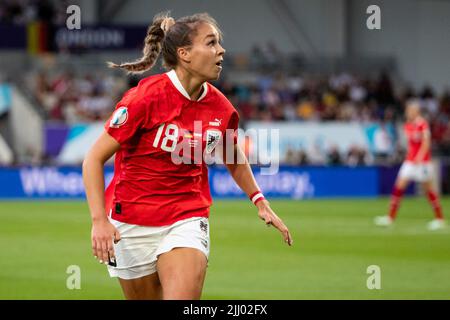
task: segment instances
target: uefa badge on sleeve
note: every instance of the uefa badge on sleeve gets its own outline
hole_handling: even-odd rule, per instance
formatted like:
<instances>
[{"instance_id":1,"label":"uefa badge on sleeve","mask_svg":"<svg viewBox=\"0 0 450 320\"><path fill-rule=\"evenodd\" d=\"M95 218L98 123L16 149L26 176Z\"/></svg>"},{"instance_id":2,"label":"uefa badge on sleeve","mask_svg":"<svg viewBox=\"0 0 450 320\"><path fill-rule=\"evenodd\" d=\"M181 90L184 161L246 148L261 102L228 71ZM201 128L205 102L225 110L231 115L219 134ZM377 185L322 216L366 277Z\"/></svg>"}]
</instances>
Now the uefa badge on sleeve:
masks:
<instances>
[{"instance_id":1,"label":"uefa badge on sleeve","mask_svg":"<svg viewBox=\"0 0 450 320\"><path fill-rule=\"evenodd\" d=\"M217 130L207 130L206 133L206 153L211 153L217 145L219 143L221 136L221 132Z\"/></svg>"},{"instance_id":2,"label":"uefa badge on sleeve","mask_svg":"<svg viewBox=\"0 0 450 320\"><path fill-rule=\"evenodd\" d=\"M119 107L114 113L110 121L110 127L113 128L118 128L122 125L125 124L128 118L128 112L127 107L123 106L121 107Z\"/></svg>"}]
</instances>

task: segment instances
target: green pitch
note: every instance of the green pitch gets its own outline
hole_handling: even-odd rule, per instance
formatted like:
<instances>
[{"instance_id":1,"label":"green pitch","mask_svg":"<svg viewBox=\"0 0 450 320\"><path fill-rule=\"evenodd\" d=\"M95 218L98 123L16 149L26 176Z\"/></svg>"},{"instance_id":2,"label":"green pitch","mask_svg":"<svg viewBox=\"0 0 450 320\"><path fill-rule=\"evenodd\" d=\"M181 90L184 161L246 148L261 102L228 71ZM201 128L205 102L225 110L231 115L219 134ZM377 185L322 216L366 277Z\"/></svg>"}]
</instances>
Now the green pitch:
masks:
<instances>
[{"instance_id":1,"label":"green pitch","mask_svg":"<svg viewBox=\"0 0 450 320\"><path fill-rule=\"evenodd\" d=\"M410 198L403 201L396 227L381 230L373 225L373 217L384 213L388 205L388 198L373 200L341 200L273 201L272 205L275 210L286 222L294 239L294 247L289 247L282 242L281 235L272 227L268 228L257 217L256 210L249 201L216 201L211 214L211 232L212 250L202 299L432 299L450 299L450 228L432 233L426 229L426 224L432 217L431 209L424 198ZM109 278L105 266L98 263L92 256L90 246L90 220L86 204L81 202L2 202L0 209L0 299L122 299L122 294L116 279ZM66 288L67 268L71 265L78 265L81 271L81 289L70 290ZM381 269L381 290L369 290L366 285L369 265L378 265ZM450 216L450 197L442 200L444 212Z\"/></svg>"}]
</instances>

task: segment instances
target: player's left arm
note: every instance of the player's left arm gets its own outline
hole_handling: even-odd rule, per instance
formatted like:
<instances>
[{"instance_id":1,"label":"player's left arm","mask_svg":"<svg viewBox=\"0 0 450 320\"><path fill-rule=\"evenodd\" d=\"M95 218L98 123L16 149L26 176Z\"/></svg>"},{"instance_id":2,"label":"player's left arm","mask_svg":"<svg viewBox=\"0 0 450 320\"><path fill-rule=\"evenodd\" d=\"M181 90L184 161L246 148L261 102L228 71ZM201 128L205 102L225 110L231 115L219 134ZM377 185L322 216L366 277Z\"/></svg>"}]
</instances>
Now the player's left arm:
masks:
<instances>
[{"instance_id":1,"label":"player's left arm","mask_svg":"<svg viewBox=\"0 0 450 320\"><path fill-rule=\"evenodd\" d=\"M431 134L429 129L428 126L423 130L422 135L422 139L420 147L418 152L415 158L415 163L421 163L424 158L427 152L430 150L431 146Z\"/></svg>"},{"instance_id":2,"label":"player's left arm","mask_svg":"<svg viewBox=\"0 0 450 320\"><path fill-rule=\"evenodd\" d=\"M228 170L236 183L249 197L256 192L260 190L255 179L249 163L244 153L237 143L233 145L235 158L233 163L226 163L225 158L224 161ZM264 199L256 202L256 206L258 209L258 216L265 222L267 226L273 225L275 227L282 233L284 240L288 245L292 245L293 241L289 231L287 227L271 208L270 203Z\"/></svg>"}]
</instances>

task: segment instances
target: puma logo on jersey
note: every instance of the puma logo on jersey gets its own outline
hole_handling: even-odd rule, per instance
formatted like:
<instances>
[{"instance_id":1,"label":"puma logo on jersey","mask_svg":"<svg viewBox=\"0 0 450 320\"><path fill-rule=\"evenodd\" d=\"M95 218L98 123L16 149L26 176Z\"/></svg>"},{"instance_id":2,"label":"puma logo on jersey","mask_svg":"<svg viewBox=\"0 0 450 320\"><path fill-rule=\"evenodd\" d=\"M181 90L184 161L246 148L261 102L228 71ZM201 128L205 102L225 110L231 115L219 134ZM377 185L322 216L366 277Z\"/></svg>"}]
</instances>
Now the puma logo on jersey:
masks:
<instances>
[{"instance_id":1,"label":"puma logo on jersey","mask_svg":"<svg viewBox=\"0 0 450 320\"><path fill-rule=\"evenodd\" d=\"M222 119L219 119L215 118L214 120L216 121L210 121L209 124L211 126L220 126L222 121Z\"/></svg>"}]
</instances>

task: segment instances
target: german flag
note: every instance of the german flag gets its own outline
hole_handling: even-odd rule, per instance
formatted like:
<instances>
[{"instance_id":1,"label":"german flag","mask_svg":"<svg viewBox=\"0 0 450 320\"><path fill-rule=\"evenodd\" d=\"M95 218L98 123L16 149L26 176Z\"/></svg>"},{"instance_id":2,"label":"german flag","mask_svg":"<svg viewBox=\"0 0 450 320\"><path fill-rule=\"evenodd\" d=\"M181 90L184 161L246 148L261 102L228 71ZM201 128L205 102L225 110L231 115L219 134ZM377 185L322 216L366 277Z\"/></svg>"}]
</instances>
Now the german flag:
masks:
<instances>
[{"instance_id":1,"label":"german flag","mask_svg":"<svg viewBox=\"0 0 450 320\"><path fill-rule=\"evenodd\" d=\"M49 27L47 23L43 22L32 22L27 25L27 49L28 53L36 55L42 53L49 51Z\"/></svg>"}]
</instances>

